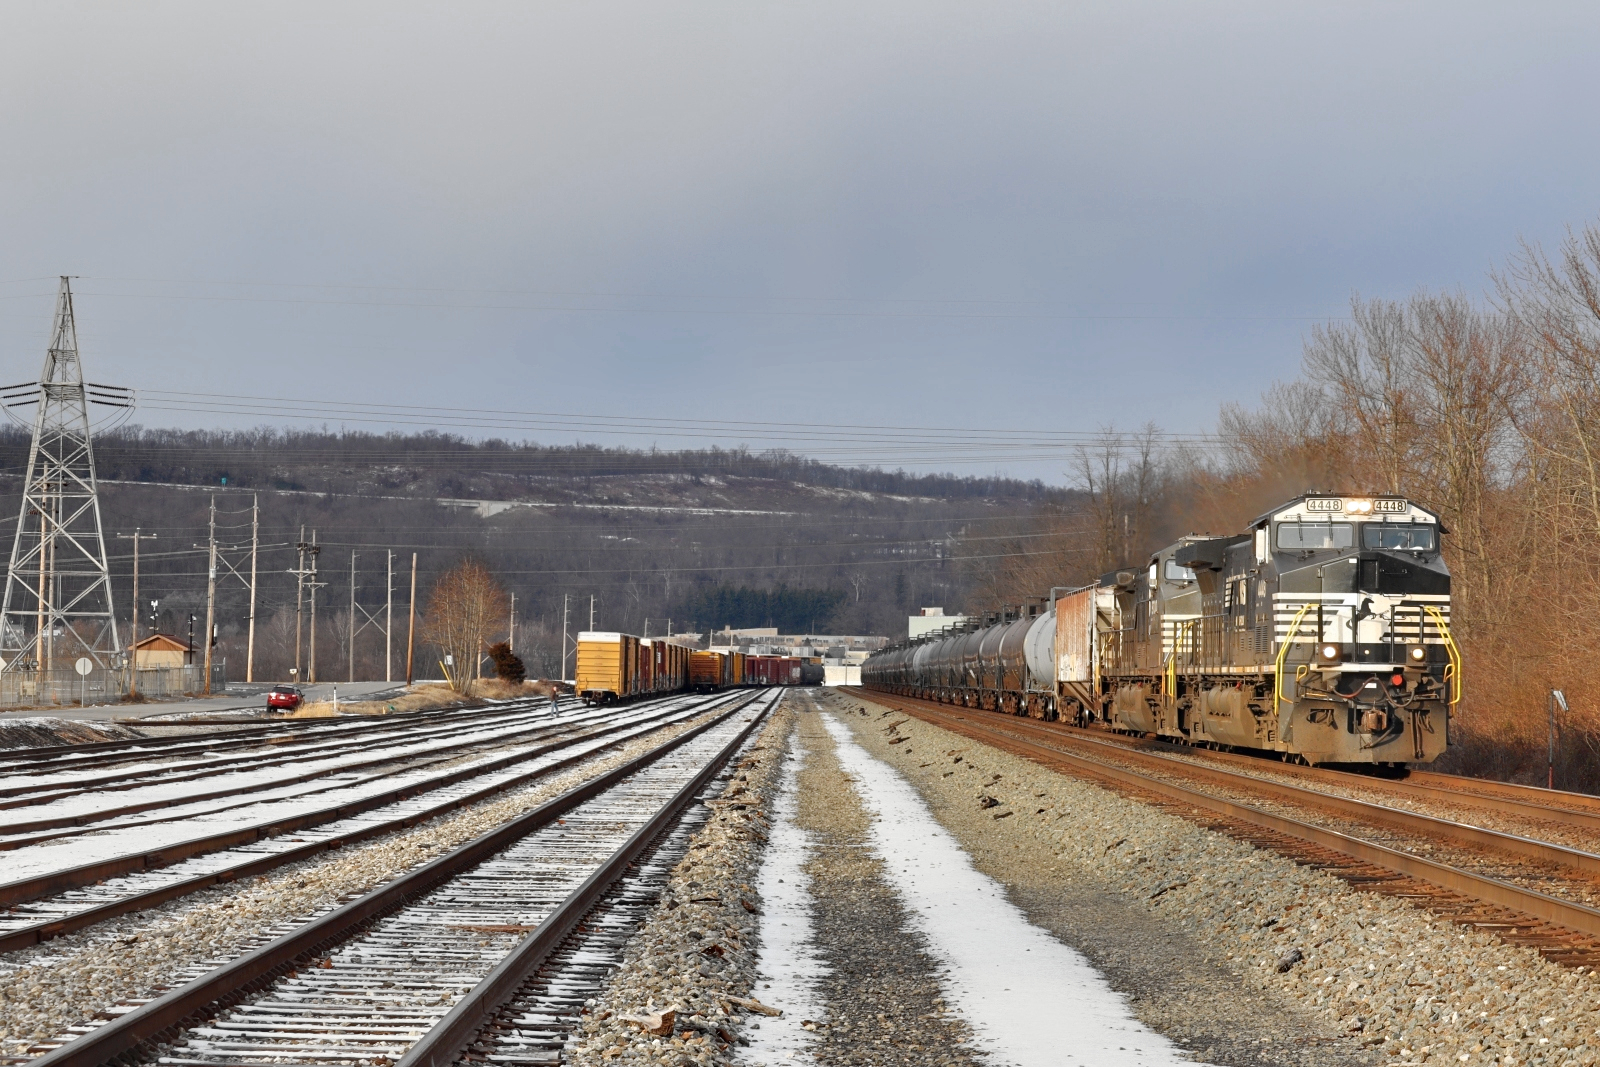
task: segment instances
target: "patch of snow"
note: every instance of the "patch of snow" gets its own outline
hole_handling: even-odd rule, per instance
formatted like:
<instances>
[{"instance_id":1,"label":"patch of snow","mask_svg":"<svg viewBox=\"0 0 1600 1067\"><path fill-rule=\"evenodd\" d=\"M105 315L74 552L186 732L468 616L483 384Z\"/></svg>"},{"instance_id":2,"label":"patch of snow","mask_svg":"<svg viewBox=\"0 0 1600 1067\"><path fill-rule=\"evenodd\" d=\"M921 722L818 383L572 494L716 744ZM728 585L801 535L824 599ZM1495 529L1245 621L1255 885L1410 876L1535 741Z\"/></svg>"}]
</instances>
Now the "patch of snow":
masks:
<instances>
[{"instance_id":1,"label":"patch of snow","mask_svg":"<svg viewBox=\"0 0 1600 1067\"><path fill-rule=\"evenodd\" d=\"M751 1045L738 1051L734 1062L756 1067L810 1061L816 1034L801 1027L802 1021L822 1019L824 1008L816 983L827 971L816 949L810 878L803 870L815 847L812 835L797 826L799 755L793 751L787 754L773 811L772 829L756 883L763 904L759 925L760 947L757 964L762 977L752 995L763 1003L783 1011L781 1018L757 1017L762 1029L743 1029Z\"/></svg>"},{"instance_id":2,"label":"patch of snow","mask_svg":"<svg viewBox=\"0 0 1600 1067\"><path fill-rule=\"evenodd\" d=\"M1004 886L976 869L958 841L936 821L921 797L905 778L855 742L848 727L826 712L823 721L836 742L841 765L854 778L864 805L875 814L869 840L886 864L887 876L928 938L931 952L950 968L945 983L949 1002L974 1029L978 1044L994 1064L1021 1067L1138 1067L1194 1063L1179 1047L1135 1018L1124 999L1083 955L1034 924L1006 897Z\"/></svg>"}]
</instances>

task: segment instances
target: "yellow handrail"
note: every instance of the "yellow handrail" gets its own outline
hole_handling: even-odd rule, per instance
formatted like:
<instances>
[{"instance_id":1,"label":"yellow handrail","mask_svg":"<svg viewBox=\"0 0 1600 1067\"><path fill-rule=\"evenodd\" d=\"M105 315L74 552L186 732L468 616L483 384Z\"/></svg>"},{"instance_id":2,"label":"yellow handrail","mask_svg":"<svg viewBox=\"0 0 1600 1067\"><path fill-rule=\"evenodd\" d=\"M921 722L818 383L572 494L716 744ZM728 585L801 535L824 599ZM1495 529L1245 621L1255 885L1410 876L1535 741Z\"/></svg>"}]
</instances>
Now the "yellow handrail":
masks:
<instances>
[{"instance_id":1,"label":"yellow handrail","mask_svg":"<svg viewBox=\"0 0 1600 1067\"><path fill-rule=\"evenodd\" d=\"M1290 629L1284 639L1276 658L1274 689L1274 715L1279 714L1279 702L1289 699L1281 694L1281 686L1284 662L1288 649L1296 634L1301 621L1312 605L1308 602L1302 606L1292 621Z\"/></svg>"},{"instance_id":2,"label":"yellow handrail","mask_svg":"<svg viewBox=\"0 0 1600 1067\"><path fill-rule=\"evenodd\" d=\"M1445 680L1447 684L1452 682L1449 706L1453 707L1459 703L1461 695L1461 653L1440 611L1432 606L1424 604L1422 608L1431 615L1439 629L1449 655L1450 661L1446 671ZM1419 632L1419 641L1422 636Z\"/></svg>"},{"instance_id":3,"label":"yellow handrail","mask_svg":"<svg viewBox=\"0 0 1600 1067\"><path fill-rule=\"evenodd\" d=\"M1196 620L1191 619L1178 624L1174 630L1172 650L1168 658L1166 673L1166 694L1176 700L1176 679L1177 673L1176 662L1179 645L1186 631L1193 627Z\"/></svg>"}]
</instances>

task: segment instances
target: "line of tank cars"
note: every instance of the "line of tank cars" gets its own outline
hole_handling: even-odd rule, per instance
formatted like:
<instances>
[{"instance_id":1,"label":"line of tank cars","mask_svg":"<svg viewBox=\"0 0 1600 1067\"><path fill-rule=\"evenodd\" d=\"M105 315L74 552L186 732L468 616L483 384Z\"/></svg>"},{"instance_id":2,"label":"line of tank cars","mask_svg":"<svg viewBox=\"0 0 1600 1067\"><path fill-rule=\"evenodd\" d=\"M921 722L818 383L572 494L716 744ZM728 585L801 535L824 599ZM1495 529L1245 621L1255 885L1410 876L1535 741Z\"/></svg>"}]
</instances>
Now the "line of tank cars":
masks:
<instances>
[{"instance_id":1,"label":"line of tank cars","mask_svg":"<svg viewBox=\"0 0 1600 1067\"><path fill-rule=\"evenodd\" d=\"M1104 722L1113 729L1193 744L1269 752L1301 762L1393 769L1434 760L1448 747L1451 709L1460 701L1460 652L1450 630L1450 577L1439 550L1443 528L1436 513L1403 498L1310 493L1258 517L1243 533L1221 537L1189 535L1151 555L1144 567L1109 573L1087 587L1058 589L1036 604L881 651L862 665L865 688L1038 718Z\"/></svg>"},{"instance_id":2,"label":"line of tank cars","mask_svg":"<svg viewBox=\"0 0 1600 1067\"><path fill-rule=\"evenodd\" d=\"M639 697L691 690L704 693L721 689L752 686L817 685L823 681L823 667L800 658L700 650L666 639L652 639L619 632L585 631L577 637L575 691L582 700L590 705L607 704Z\"/></svg>"}]
</instances>

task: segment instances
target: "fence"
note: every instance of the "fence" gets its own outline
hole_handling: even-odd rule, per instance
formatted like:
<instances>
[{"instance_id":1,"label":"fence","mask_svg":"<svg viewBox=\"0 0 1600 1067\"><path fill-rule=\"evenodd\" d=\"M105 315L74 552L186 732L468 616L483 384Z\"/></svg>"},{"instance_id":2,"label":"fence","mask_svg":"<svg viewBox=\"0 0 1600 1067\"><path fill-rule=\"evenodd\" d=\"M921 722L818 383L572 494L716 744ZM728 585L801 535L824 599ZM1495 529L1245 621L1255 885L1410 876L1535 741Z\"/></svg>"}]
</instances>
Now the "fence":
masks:
<instances>
[{"instance_id":1,"label":"fence","mask_svg":"<svg viewBox=\"0 0 1600 1067\"><path fill-rule=\"evenodd\" d=\"M124 701L130 693L130 671L126 669L97 669L82 677L72 668L46 671L0 672L0 707L37 707L104 704ZM177 667L143 668L137 671L137 692L142 699L168 699L201 692L205 689L203 664ZM226 689L226 661L213 663L211 679L211 692L220 693Z\"/></svg>"}]
</instances>

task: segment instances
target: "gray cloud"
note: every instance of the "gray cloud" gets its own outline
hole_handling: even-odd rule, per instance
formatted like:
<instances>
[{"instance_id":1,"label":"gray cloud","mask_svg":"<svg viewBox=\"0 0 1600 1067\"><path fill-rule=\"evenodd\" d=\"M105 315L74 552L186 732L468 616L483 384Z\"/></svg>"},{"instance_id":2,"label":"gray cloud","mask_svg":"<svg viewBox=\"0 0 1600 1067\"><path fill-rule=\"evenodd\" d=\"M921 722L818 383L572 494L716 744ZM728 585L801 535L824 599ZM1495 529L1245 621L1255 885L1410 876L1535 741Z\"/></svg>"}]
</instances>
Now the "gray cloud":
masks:
<instances>
[{"instance_id":1,"label":"gray cloud","mask_svg":"<svg viewBox=\"0 0 1600 1067\"><path fill-rule=\"evenodd\" d=\"M0 356L12 381L34 373L48 323L51 285L49 275L77 273L86 358L97 377L153 388L640 415L1078 429L1155 420L1176 431L1207 429L1221 400L1253 398L1271 378L1292 375L1309 321L1341 312L1350 293L1483 285L1484 272L1523 235L1546 240L1596 214L1596 148L1586 74L1600 19L1591 5L921 4L183 5L53 5L9 9L0 57ZM976 464L1059 481L1064 462L1040 458ZM146 423L213 420L145 412Z\"/></svg>"}]
</instances>

